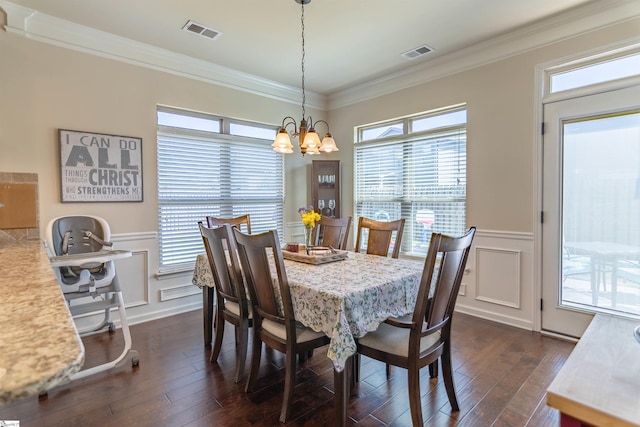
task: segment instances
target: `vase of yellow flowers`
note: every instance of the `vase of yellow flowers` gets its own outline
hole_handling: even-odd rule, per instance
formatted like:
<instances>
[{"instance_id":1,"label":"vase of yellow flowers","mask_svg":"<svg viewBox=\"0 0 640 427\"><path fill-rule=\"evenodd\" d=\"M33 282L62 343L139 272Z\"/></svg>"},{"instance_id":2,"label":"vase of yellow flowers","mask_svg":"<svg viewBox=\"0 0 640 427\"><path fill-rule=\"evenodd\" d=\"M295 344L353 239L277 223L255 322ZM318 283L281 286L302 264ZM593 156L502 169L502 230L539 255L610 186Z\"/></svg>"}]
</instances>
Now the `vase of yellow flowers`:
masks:
<instances>
[{"instance_id":1,"label":"vase of yellow flowers","mask_svg":"<svg viewBox=\"0 0 640 427\"><path fill-rule=\"evenodd\" d=\"M306 206L298 209L303 224L305 228L305 245L308 250L312 245L311 239L312 231L316 224L321 218L321 215L314 210L313 206Z\"/></svg>"}]
</instances>

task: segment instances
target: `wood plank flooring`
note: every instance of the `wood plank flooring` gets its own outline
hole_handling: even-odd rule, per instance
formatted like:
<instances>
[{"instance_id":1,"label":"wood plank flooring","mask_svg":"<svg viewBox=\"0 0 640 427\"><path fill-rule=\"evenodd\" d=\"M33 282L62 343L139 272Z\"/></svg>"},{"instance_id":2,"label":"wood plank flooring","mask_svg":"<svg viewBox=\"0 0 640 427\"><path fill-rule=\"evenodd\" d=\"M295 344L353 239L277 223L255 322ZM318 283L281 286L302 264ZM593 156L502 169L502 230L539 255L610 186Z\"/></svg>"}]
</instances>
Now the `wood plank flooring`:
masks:
<instances>
[{"instance_id":1,"label":"wood plank flooring","mask_svg":"<svg viewBox=\"0 0 640 427\"><path fill-rule=\"evenodd\" d=\"M126 366L57 387L44 398L27 398L0 408L0 420L21 420L20 426L278 426L284 378L284 360L278 352L264 352L259 390L249 395L244 393L244 384L233 384L235 358L233 330L227 326L223 348L218 363L209 363L210 349L203 346L202 311L196 311L132 326L133 348L139 351L140 365L136 368ZM429 380L427 368L422 370L421 380L423 412L426 426L559 426L559 412L545 405L545 391L573 348L574 344L457 313L453 322L453 336L455 380L460 412L452 414L441 378ZM387 379L384 365L363 356L360 382L353 391L348 408L349 422L359 426L411 426L407 387L406 370L392 367L391 377ZM309 360L299 365L295 405L289 426L334 426L333 379L332 366L321 347ZM113 334L103 333L85 338L87 367L116 357L122 349L122 335L120 330Z\"/></svg>"}]
</instances>

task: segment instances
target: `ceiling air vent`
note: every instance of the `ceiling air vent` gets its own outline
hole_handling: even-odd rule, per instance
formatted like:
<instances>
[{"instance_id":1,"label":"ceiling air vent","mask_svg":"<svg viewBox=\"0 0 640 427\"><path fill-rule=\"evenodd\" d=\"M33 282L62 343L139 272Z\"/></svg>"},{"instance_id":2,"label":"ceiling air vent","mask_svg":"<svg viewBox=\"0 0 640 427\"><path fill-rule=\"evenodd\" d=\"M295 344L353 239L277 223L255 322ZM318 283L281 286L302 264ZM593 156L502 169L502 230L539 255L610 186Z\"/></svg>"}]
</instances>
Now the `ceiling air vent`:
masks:
<instances>
[{"instance_id":1,"label":"ceiling air vent","mask_svg":"<svg viewBox=\"0 0 640 427\"><path fill-rule=\"evenodd\" d=\"M222 34L222 33L190 20L181 28L186 31L194 33L213 40Z\"/></svg>"},{"instance_id":2,"label":"ceiling air vent","mask_svg":"<svg viewBox=\"0 0 640 427\"><path fill-rule=\"evenodd\" d=\"M419 47L411 50L402 54L404 57L411 60L424 55L433 51L434 50L426 45L423 45Z\"/></svg>"}]
</instances>

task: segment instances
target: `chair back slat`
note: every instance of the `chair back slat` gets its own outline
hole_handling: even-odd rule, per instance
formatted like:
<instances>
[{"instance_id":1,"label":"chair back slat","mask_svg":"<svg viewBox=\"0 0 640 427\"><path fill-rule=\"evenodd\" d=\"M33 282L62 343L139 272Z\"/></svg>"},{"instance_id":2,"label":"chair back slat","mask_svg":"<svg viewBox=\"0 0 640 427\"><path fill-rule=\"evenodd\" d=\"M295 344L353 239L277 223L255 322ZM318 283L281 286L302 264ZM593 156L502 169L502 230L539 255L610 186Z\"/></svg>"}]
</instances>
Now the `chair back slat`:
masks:
<instances>
[{"instance_id":1,"label":"chair back slat","mask_svg":"<svg viewBox=\"0 0 640 427\"><path fill-rule=\"evenodd\" d=\"M208 227L220 226L226 224L228 224L235 228L242 230L242 226L245 226L246 233L251 234L250 214L247 214L236 217L230 218L226 218L211 216L206 216Z\"/></svg>"},{"instance_id":2,"label":"chair back slat","mask_svg":"<svg viewBox=\"0 0 640 427\"><path fill-rule=\"evenodd\" d=\"M358 252L361 250L361 243L363 239L363 230L368 228L368 233L366 253L381 256L388 256L393 234L395 233L394 247L392 254L392 258L398 258L399 255L405 220L401 219L389 222L379 221L364 217L359 217L355 251Z\"/></svg>"},{"instance_id":3,"label":"chair back slat","mask_svg":"<svg viewBox=\"0 0 640 427\"><path fill-rule=\"evenodd\" d=\"M237 229L233 229L243 270L245 274L252 302L258 312L266 313L270 318L275 318L283 324L288 318L291 322L294 318L291 297L282 254L276 230L272 230L264 233L251 235L243 233ZM272 268L276 269L277 284L281 303L279 305L272 273ZM271 253L272 257L267 254Z\"/></svg>"},{"instance_id":4,"label":"chair back slat","mask_svg":"<svg viewBox=\"0 0 640 427\"><path fill-rule=\"evenodd\" d=\"M451 237L437 233L433 233L426 259L413 321L417 322L426 319L428 327L447 321L452 316L459 289L475 232L475 227L471 227L468 232L459 237Z\"/></svg>"},{"instance_id":5,"label":"chair back slat","mask_svg":"<svg viewBox=\"0 0 640 427\"><path fill-rule=\"evenodd\" d=\"M232 236L231 227L227 224L214 228L205 227L202 222L198 222L214 282L217 291L225 298L233 302L237 302L246 300L246 296L242 274L237 254L236 246Z\"/></svg>"},{"instance_id":6,"label":"chair back slat","mask_svg":"<svg viewBox=\"0 0 640 427\"><path fill-rule=\"evenodd\" d=\"M313 231L313 241L320 246L332 247L338 249L346 250L347 242L352 218L349 216L342 218L338 218L322 217Z\"/></svg>"}]
</instances>

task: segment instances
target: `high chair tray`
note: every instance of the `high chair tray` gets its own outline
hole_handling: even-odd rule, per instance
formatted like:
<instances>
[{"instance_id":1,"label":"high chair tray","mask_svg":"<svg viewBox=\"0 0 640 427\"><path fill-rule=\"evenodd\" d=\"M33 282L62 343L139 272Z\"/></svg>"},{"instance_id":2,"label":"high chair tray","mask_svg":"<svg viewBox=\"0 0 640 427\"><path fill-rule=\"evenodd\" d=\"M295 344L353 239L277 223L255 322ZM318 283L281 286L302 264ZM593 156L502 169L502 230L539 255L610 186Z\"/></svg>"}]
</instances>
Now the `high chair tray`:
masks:
<instances>
[{"instance_id":1,"label":"high chair tray","mask_svg":"<svg viewBox=\"0 0 640 427\"><path fill-rule=\"evenodd\" d=\"M105 250L105 251L82 253L83 254L62 255L51 257L50 259L52 267L75 266L82 267L83 265L93 263L102 263L114 260L126 258L132 256L132 252L128 250Z\"/></svg>"}]
</instances>

